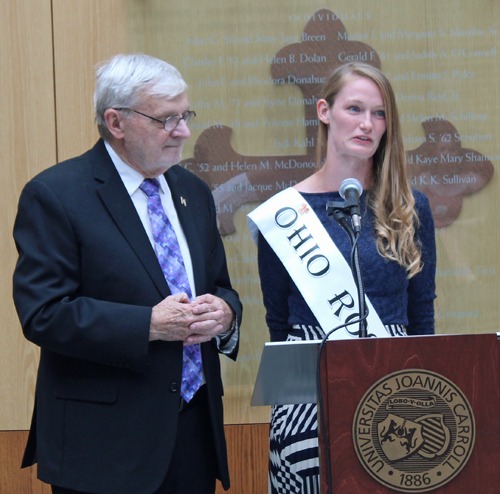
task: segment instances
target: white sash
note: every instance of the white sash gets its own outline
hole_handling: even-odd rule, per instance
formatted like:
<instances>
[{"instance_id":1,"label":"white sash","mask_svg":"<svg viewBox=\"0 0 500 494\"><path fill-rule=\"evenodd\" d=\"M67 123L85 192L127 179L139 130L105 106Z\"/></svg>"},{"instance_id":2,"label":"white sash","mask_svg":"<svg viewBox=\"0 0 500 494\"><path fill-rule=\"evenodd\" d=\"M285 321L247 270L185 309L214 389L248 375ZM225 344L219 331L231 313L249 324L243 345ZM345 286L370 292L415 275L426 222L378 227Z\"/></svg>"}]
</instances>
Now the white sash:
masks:
<instances>
[{"instance_id":1,"label":"white sash","mask_svg":"<svg viewBox=\"0 0 500 494\"><path fill-rule=\"evenodd\" d=\"M253 211L247 217L253 240L257 241L258 228L285 267L326 334L335 327L359 318L357 290L350 267L310 206L300 193L292 188L288 188L272 197ZM367 320L368 332L369 336L386 337L390 336L369 300L365 298L369 313ZM355 323L332 333L328 339L346 339L358 337L359 324Z\"/></svg>"}]
</instances>

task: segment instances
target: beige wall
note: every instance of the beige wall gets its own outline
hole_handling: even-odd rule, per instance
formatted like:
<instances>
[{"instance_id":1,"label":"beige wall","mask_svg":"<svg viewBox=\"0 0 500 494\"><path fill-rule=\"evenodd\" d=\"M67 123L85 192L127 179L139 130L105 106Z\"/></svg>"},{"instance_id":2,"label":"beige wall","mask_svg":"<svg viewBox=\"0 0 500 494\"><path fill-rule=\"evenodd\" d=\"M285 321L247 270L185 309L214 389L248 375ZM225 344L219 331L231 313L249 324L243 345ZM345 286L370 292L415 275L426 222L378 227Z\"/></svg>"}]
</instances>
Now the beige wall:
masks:
<instances>
[{"instance_id":1,"label":"beige wall","mask_svg":"<svg viewBox=\"0 0 500 494\"><path fill-rule=\"evenodd\" d=\"M12 277L16 256L12 233L18 198L24 184L38 172L59 161L81 153L95 142L97 135L93 122L92 101L94 78L94 64L126 49L125 24L125 7L123 1L109 0L102 2L95 0L27 0L20 2L1 0L3 14L0 20L0 70L2 127L0 152L1 156L1 178L0 249L2 253L0 276L0 311L3 315L0 330L0 430L28 429L30 421L39 350L23 338L12 300Z\"/></svg>"},{"instance_id":2,"label":"beige wall","mask_svg":"<svg viewBox=\"0 0 500 494\"><path fill-rule=\"evenodd\" d=\"M24 428L28 425L37 364L37 350L22 339L12 301L11 290L12 286L11 279L16 257L11 233L18 197L23 186L31 177L56 159L55 113L50 2L10 2L3 0L0 32L1 68L0 72L2 124L0 152L2 157L1 177L2 191L1 195L0 236L2 259L0 275L0 311L2 315L0 334L0 429Z\"/></svg>"},{"instance_id":3,"label":"beige wall","mask_svg":"<svg viewBox=\"0 0 500 494\"><path fill-rule=\"evenodd\" d=\"M141 51L164 58L179 68L190 86L189 97L198 115L191 140L186 144L183 159L194 162L195 146L205 127L222 124L232 129L229 146L239 157L305 155L310 151L304 143L308 131L300 122L304 115L304 105L290 103L303 97L298 85L250 84L251 77L263 81L270 77L271 59L292 41L301 39L305 25L325 4L316 0L259 0L246 4L229 0L168 2L161 0L27 0L20 2L1 0L3 16L0 21L2 142L0 237L2 255L0 291L0 308L3 315L0 332L0 430L26 429L29 425L37 361L37 349L23 339L11 300L11 278L16 256L11 234L18 196L25 182L43 168L87 150L98 137L93 123L92 100L95 64L119 51ZM363 42L376 52L398 95L407 150L416 152L425 136L420 115L444 114L463 138L476 135L485 137L461 141L462 147L489 157L495 172L486 185L464 198L457 220L437 230L438 260L438 298L436 304L437 331L443 333L490 332L498 331L500 285L497 262L500 252L498 221L498 140L499 62L500 3L495 0L478 1L340 0L326 6L339 16L352 41ZM268 340L255 261L256 250L248 235L245 214L259 202L253 201L235 209L233 219L236 231L224 236L231 276L245 303L240 359L234 364L223 359L227 423L266 422L269 416L267 409L248 406L264 341ZM264 120L293 122L293 127L263 125ZM438 148L431 148L439 162L435 174L443 165ZM268 106L263 101L286 101L286 105ZM412 75L417 74L441 74L441 79ZM280 147L288 138L292 149Z\"/></svg>"}]
</instances>

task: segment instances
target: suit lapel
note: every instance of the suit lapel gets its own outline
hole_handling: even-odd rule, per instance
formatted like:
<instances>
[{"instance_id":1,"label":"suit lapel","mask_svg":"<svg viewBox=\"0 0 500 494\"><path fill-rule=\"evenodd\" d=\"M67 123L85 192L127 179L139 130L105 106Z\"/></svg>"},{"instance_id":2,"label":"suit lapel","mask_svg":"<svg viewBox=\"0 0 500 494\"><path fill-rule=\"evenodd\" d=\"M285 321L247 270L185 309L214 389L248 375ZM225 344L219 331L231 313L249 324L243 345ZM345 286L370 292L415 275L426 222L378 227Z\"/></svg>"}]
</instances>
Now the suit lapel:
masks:
<instances>
[{"instance_id":1,"label":"suit lapel","mask_svg":"<svg viewBox=\"0 0 500 494\"><path fill-rule=\"evenodd\" d=\"M170 292L157 258L134 206L122 181L105 148L104 143L100 140L92 150L93 156L94 175L97 182L97 191L109 213L115 222L119 229L138 257L164 299Z\"/></svg>"},{"instance_id":2,"label":"suit lapel","mask_svg":"<svg viewBox=\"0 0 500 494\"><path fill-rule=\"evenodd\" d=\"M192 263L196 292L198 296L206 292L205 281L204 252L198 234L196 218L196 211L194 211L192 206L195 202L190 200L190 193L189 189L178 181L174 166L164 173L171 192L173 201L183 230L188 244Z\"/></svg>"}]
</instances>

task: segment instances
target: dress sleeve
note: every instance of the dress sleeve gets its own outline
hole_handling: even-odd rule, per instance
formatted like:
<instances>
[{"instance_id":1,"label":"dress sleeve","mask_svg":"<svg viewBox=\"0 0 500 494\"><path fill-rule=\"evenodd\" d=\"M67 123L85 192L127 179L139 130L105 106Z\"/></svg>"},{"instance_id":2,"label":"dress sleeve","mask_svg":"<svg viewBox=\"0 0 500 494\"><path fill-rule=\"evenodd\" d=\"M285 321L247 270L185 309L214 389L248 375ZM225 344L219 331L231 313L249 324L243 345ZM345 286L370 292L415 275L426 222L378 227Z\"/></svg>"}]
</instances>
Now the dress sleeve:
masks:
<instances>
[{"instance_id":1,"label":"dress sleeve","mask_svg":"<svg viewBox=\"0 0 500 494\"><path fill-rule=\"evenodd\" d=\"M416 192L415 195L420 223L418 231L418 237L422 253L422 259L423 267L422 271L410 279L408 290L408 334L413 335L434 334L434 300L436 296L435 292L436 288L435 284L436 266L436 251L434 222L429 202L427 198L424 194Z\"/></svg>"},{"instance_id":2,"label":"dress sleeve","mask_svg":"<svg viewBox=\"0 0 500 494\"><path fill-rule=\"evenodd\" d=\"M289 286L290 280L288 273L282 263L263 236L259 232L258 241L258 265L264 304L266 311L266 320L270 333L271 341L285 341L290 330L290 326L288 322L289 312L288 299L290 290Z\"/></svg>"}]
</instances>

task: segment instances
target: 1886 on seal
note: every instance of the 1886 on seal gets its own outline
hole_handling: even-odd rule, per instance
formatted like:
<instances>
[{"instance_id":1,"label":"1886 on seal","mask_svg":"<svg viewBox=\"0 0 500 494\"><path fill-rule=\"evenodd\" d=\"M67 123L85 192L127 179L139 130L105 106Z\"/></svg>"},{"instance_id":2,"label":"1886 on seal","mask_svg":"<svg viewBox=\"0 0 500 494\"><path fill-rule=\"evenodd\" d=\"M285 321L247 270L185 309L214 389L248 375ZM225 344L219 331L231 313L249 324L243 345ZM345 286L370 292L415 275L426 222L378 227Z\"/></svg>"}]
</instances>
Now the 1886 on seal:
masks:
<instances>
[{"instance_id":1,"label":"1886 on seal","mask_svg":"<svg viewBox=\"0 0 500 494\"><path fill-rule=\"evenodd\" d=\"M430 371L418 369L407 369L390 374L379 380L365 393L356 410L353 422L353 441L358 458L370 475L383 485L402 492L425 492L446 484L458 474L468 461L474 445L475 435L475 424L472 409L466 397L457 386L445 377Z\"/></svg>"}]
</instances>

